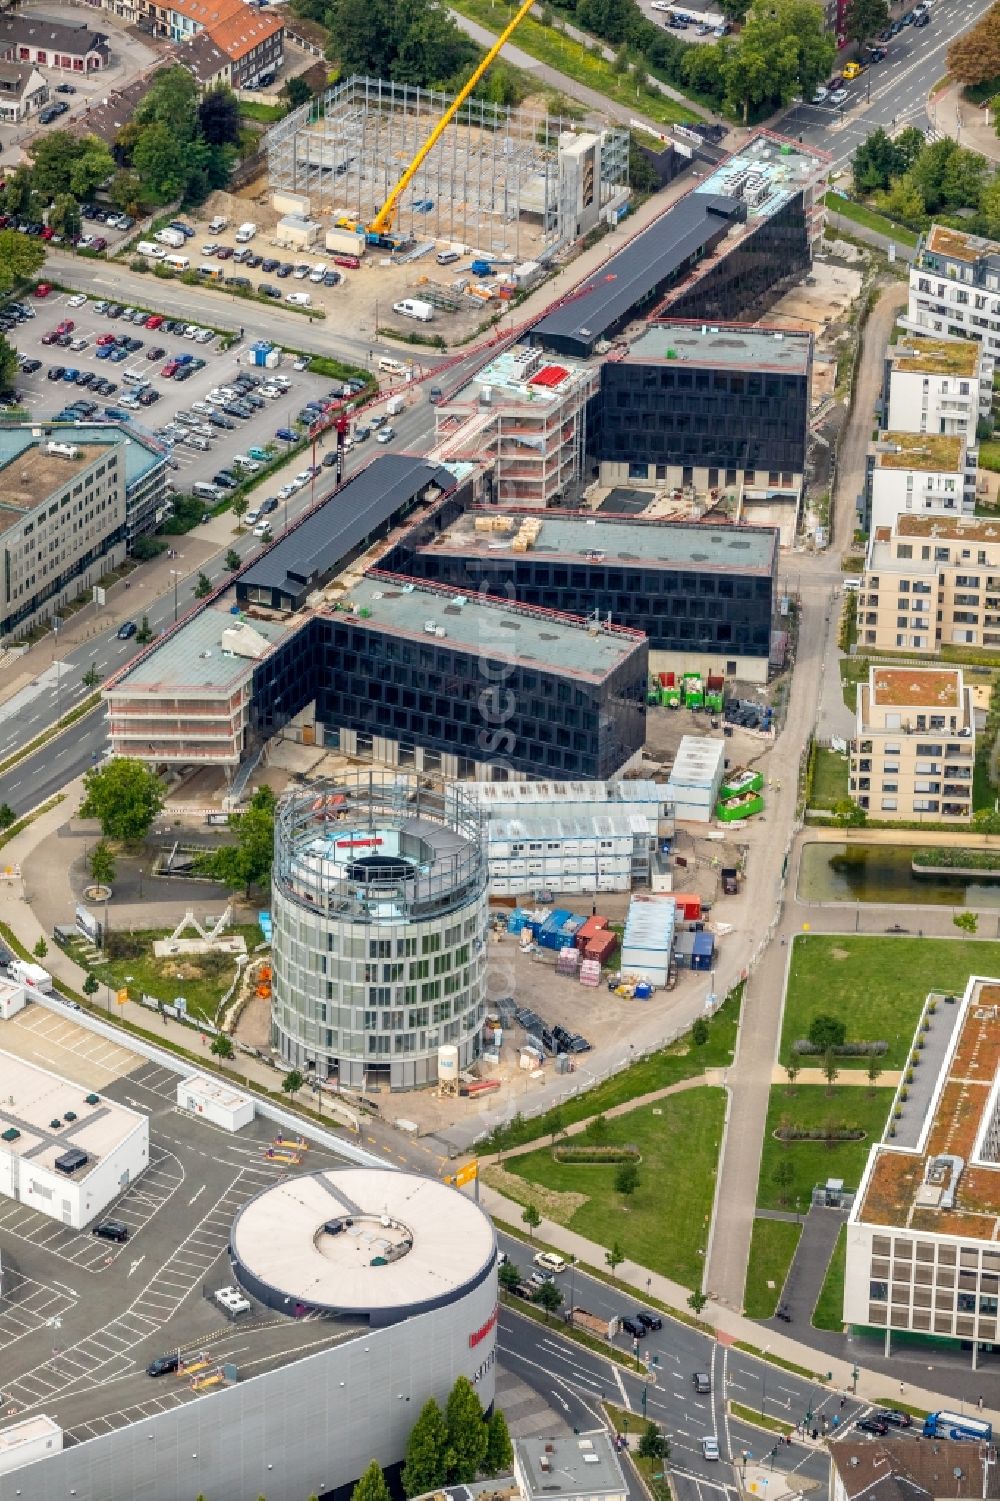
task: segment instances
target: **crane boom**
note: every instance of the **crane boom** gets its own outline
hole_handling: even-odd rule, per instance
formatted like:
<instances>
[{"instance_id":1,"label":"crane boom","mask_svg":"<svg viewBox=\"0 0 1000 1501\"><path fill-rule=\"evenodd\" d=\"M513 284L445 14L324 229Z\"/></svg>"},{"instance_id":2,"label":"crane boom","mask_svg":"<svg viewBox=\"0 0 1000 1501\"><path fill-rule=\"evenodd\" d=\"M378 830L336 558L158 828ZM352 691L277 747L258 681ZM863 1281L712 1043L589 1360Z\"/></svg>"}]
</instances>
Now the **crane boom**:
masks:
<instances>
[{"instance_id":1,"label":"crane boom","mask_svg":"<svg viewBox=\"0 0 1000 1501\"><path fill-rule=\"evenodd\" d=\"M391 230L399 200L424 161L466 100L521 22L531 10L535 0L524 0L516 14L504 29L431 132L403 173L395 187L368 227L370 234L386 234Z\"/></svg>"}]
</instances>

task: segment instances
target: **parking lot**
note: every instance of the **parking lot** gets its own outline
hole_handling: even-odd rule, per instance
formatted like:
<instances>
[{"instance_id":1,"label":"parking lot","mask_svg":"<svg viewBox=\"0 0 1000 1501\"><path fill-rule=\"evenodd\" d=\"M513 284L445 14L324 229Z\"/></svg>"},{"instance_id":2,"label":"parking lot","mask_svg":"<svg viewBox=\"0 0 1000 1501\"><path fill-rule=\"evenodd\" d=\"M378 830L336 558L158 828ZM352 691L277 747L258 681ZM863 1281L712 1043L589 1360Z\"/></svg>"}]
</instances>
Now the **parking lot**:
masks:
<instances>
[{"instance_id":1,"label":"parking lot","mask_svg":"<svg viewBox=\"0 0 1000 1501\"><path fill-rule=\"evenodd\" d=\"M176 1109L177 1073L128 1053L128 1073L118 1057L103 1093L150 1117L150 1165L100 1217L124 1221L130 1234L124 1245L92 1235L90 1226L78 1231L13 1199L0 1196L0 1232L4 1241L4 1297L0 1320L0 1361L4 1370L3 1395L7 1416L45 1406L77 1441L194 1397L192 1382L167 1375L157 1380L146 1375L146 1364L164 1353L210 1351L213 1359L256 1368L285 1359L300 1346L325 1342L331 1336L293 1321L278 1327L245 1314L235 1326L213 1294L232 1284L226 1249L233 1219L247 1199L288 1170L286 1162L269 1157L278 1129L262 1119L233 1135ZM54 1044L47 1064L68 1077L92 1076L94 1054L104 1041L74 1018L31 1004L7 1029ZM315 1145L298 1152L304 1169L342 1165L334 1155Z\"/></svg>"},{"instance_id":2,"label":"parking lot","mask_svg":"<svg viewBox=\"0 0 1000 1501\"><path fill-rule=\"evenodd\" d=\"M140 326L123 315L109 318L106 303L54 291L48 297L26 299L34 316L16 325L7 335L27 364L18 377L18 390L32 418L52 418L79 399L94 406L84 417L128 416L140 432L154 435L169 448L177 475L176 489L207 481L253 447L278 453L285 444L275 436L279 430L296 432L296 419L307 401L327 399L341 390L327 379L296 370L287 358L276 373L288 388L271 396L259 396L250 416L228 415L222 409L232 401L222 396L210 403L209 394L231 385L241 374L260 380L260 390L267 386L267 372L250 368L244 345L225 354L213 329L201 338L168 331L166 319L157 327ZM207 448L189 446L178 412L192 419L186 430L203 440ZM141 404L139 379L157 396L150 405ZM60 342L45 343L64 322L72 324ZM181 379L163 374L172 367L193 371ZM52 372L59 367L72 374L53 379ZM140 346L124 351L124 339ZM219 425L209 420L214 411ZM191 413L196 402L202 410Z\"/></svg>"}]
</instances>

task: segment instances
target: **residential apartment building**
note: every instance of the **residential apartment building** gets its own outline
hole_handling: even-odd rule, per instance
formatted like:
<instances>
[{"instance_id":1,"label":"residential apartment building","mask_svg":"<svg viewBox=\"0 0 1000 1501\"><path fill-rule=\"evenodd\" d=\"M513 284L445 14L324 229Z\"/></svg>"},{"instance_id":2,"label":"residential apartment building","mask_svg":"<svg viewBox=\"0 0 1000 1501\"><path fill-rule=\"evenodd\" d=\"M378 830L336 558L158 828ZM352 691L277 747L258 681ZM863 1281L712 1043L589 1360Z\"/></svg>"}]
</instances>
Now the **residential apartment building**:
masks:
<instances>
[{"instance_id":1,"label":"residential apartment building","mask_svg":"<svg viewBox=\"0 0 1000 1501\"><path fill-rule=\"evenodd\" d=\"M602 363L601 394L591 449L599 460L601 484L683 489L717 495L722 489L736 495L741 517L753 522L756 504L789 507L791 541L794 535L806 464L813 337L808 332L735 324L711 324L672 320L651 324L621 358Z\"/></svg>"},{"instance_id":2,"label":"residential apartment building","mask_svg":"<svg viewBox=\"0 0 1000 1501\"><path fill-rule=\"evenodd\" d=\"M903 513L893 527L877 528L871 539L857 599L858 643L864 650L900 650L935 656L943 644L978 646L1000 650L1000 523L978 518L944 518Z\"/></svg>"},{"instance_id":3,"label":"residential apartment building","mask_svg":"<svg viewBox=\"0 0 1000 1501\"><path fill-rule=\"evenodd\" d=\"M868 456L867 493L867 529L871 535L878 529L893 526L897 516L905 512L945 516L973 515L975 505L975 464L970 471L967 447L963 438L950 435L881 431Z\"/></svg>"},{"instance_id":4,"label":"residential apartment building","mask_svg":"<svg viewBox=\"0 0 1000 1501\"><path fill-rule=\"evenodd\" d=\"M941 335L977 340L992 358L1000 357L1000 243L940 225L933 225L921 242L911 270L907 314L901 321L906 329L922 334Z\"/></svg>"},{"instance_id":5,"label":"residential apartment building","mask_svg":"<svg viewBox=\"0 0 1000 1501\"><path fill-rule=\"evenodd\" d=\"M284 24L278 16L251 7L241 0L157 0L146 0L149 18L157 35L170 37L175 42L188 42L204 32L229 59L231 66L230 81L235 88L253 88L263 78L276 72L283 62Z\"/></svg>"},{"instance_id":6,"label":"residential apartment building","mask_svg":"<svg viewBox=\"0 0 1000 1501\"><path fill-rule=\"evenodd\" d=\"M899 1097L891 1115L892 1133L871 1149L848 1222L844 1314L847 1324L883 1332L888 1355L893 1330L970 1349L975 1367L980 1349L993 1350L1000 1339L1000 981L972 976L958 1007L941 1004L940 996L921 1019L914 1040L914 1051L941 1058L935 1077Z\"/></svg>"},{"instance_id":7,"label":"residential apartment building","mask_svg":"<svg viewBox=\"0 0 1000 1501\"><path fill-rule=\"evenodd\" d=\"M48 85L42 74L31 63L0 62L0 123L15 124L38 112L50 97Z\"/></svg>"},{"instance_id":8,"label":"residential apartment building","mask_svg":"<svg viewBox=\"0 0 1000 1501\"><path fill-rule=\"evenodd\" d=\"M967 821L971 818L975 735L972 690L965 686L961 668L871 667L867 681L857 684L856 732L850 746L849 792L852 798L874 819L912 821L926 817L932 821Z\"/></svg>"},{"instance_id":9,"label":"residential apartment building","mask_svg":"<svg viewBox=\"0 0 1000 1501\"><path fill-rule=\"evenodd\" d=\"M93 584L125 557L126 504L124 450L117 444L54 441L36 437L11 457L0 454L0 638L21 636Z\"/></svg>"},{"instance_id":10,"label":"residential apartment building","mask_svg":"<svg viewBox=\"0 0 1000 1501\"><path fill-rule=\"evenodd\" d=\"M884 427L890 430L962 436L971 452L977 448L977 419L991 417L994 361L976 341L909 336L889 348L886 358L881 410Z\"/></svg>"},{"instance_id":11,"label":"residential apartment building","mask_svg":"<svg viewBox=\"0 0 1000 1501\"><path fill-rule=\"evenodd\" d=\"M3 14L0 18L0 59L88 75L101 71L110 65L111 57L108 36L85 25L73 25L25 15Z\"/></svg>"}]
</instances>

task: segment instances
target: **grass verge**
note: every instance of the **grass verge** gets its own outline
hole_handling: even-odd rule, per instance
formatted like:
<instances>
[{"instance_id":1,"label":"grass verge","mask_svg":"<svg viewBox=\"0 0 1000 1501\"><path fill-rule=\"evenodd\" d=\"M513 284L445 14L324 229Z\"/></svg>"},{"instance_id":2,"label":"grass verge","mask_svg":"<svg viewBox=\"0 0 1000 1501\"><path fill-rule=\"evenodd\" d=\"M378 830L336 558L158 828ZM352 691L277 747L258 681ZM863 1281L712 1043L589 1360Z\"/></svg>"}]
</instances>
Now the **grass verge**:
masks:
<instances>
[{"instance_id":1,"label":"grass verge","mask_svg":"<svg viewBox=\"0 0 1000 1501\"><path fill-rule=\"evenodd\" d=\"M879 1397L872 1400L874 1406L907 1413L914 1417L922 1420L929 1415L928 1410L907 1404L894 1397Z\"/></svg>"},{"instance_id":2,"label":"grass verge","mask_svg":"<svg viewBox=\"0 0 1000 1501\"><path fill-rule=\"evenodd\" d=\"M829 211L882 235L898 243L904 244L912 248L917 244L918 236L913 230L869 208L865 205L841 196L833 191L826 194L826 204Z\"/></svg>"},{"instance_id":3,"label":"grass verge","mask_svg":"<svg viewBox=\"0 0 1000 1501\"><path fill-rule=\"evenodd\" d=\"M606 1122L607 1145L636 1145L642 1157L636 1190L626 1195L616 1191L618 1166L554 1162L551 1147L508 1160L508 1172L548 1192L575 1196L565 1222L572 1230L609 1249L617 1242L626 1258L694 1289L701 1285L726 1101L724 1090L705 1086L636 1109Z\"/></svg>"},{"instance_id":4,"label":"grass verge","mask_svg":"<svg viewBox=\"0 0 1000 1501\"><path fill-rule=\"evenodd\" d=\"M747 1317L754 1319L766 1319L773 1316L801 1235L802 1227L800 1223L759 1218L754 1219L744 1298L744 1311Z\"/></svg>"},{"instance_id":5,"label":"grass verge","mask_svg":"<svg viewBox=\"0 0 1000 1501\"><path fill-rule=\"evenodd\" d=\"M836 1086L830 1095L823 1085L795 1086L790 1094L786 1085L771 1087L758 1188L758 1208L783 1209L799 1204L804 1212L808 1207L813 1186L830 1178L842 1178L848 1187L856 1188L871 1146L881 1138L893 1097L893 1089L877 1089L873 1095L867 1087ZM844 1124L860 1128L866 1133L861 1140L836 1141L808 1140L779 1141L773 1133L781 1126L815 1129ZM780 1180L790 1165L792 1172L787 1183Z\"/></svg>"},{"instance_id":6,"label":"grass verge","mask_svg":"<svg viewBox=\"0 0 1000 1501\"><path fill-rule=\"evenodd\" d=\"M516 1115L506 1126L497 1129L476 1146L482 1154L524 1144L548 1136L575 1122L597 1116L616 1106L703 1073L706 1069L726 1067L733 1059L742 998L742 986L737 986L709 1022L709 1036L701 1046L693 1044L689 1033L671 1045L644 1058L592 1089L583 1092L550 1111L528 1120Z\"/></svg>"},{"instance_id":7,"label":"grass verge","mask_svg":"<svg viewBox=\"0 0 1000 1501\"><path fill-rule=\"evenodd\" d=\"M829 1380L830 1372L823 1375L790 1361L784 1359L769 1351L762 1350L757 1346L744 1341L737 1340L733 1342L734 1347L761 1360L765 1360L770 1364L790 1372L810 1381L822 1383Z\"/></svg>"},{"instance_id":8,"label":"grass verge","mask_svg":"<svg viewBox=\"0 0 1000 1501\"><path fill-rule=\"evenodd\" d=\"M729 1401L729 1411L732 1416L744 1422L772 1432L787 1435L793 1431L793 1425L782 1420L774 1418L755 1409L736 1402Z\"/></svg>"},{"instance_id":9,"label":"grass verge","mask_svg":"<svg viewBox=\"0 0 1000 1501\"><path fill-rule=\"evenodd\" d=\"M798 935L792 947L779 1060L784 1065L790 1061L793 1041L808 1037L811 1022L818 1014L830 1014L845 1021L848 1042L885 1040L888 1050L881 1060L884 1069L899 1069L905 1064L927 993L932 990L961 994L970 974L995 974L1000 963L1000 942L906 937ZM843 1057L837 1060L841 1070L866 1070L868 1063L865 1057Z\"/></svg>"},{"instance_id":10,"label":"grass verge","mask_svg":"<svg viewBox=\"0 0 1000 1501\"><path fill-rule=\"evenodd\" d=\"M628 1460L636 1471L644 1488L654 1501L671 1501L672 1494L663 1459L654 1460L640 1456L636 1449L627 1449ZM632 1413L605 1401L603 1407L611 1425L617 1433L641 1432L646 1422L640 1414Z\"/></svg>"},{"instance_id":11,"label":"grass verge","mask_svg":"<svg viewBox=\"0 0 1000 1501\"><path fill-rule=\"evenodd\" d=\"M9 843L21 832L42 816L65 800L65 794L60 793L8 826L0 835L0 848Z\"/></svg>"},{"instance_id":12,"label":"grass verge","mask_svg":"<svg viewBox=\"0 0 1000 1501\"><path fill-rule=\"evenodd\" d=\"M100 693L95 693L45 731L0 763L0 774L5 773L91 712L100 702Z\"/></svg>"},{"instance_id":13,"label":"grass verge","mask_svg":"<svg viewBox=\"0 0 1000 1501\"><path fill-rule=\"evenodd\" d=\"M521 22L516 35L516 46L531 56L579 83L631 107L662 124L694 121L695 115L682 104L628 75L617 75L611 63L551 26L547 26L529 15ZM489 0L453 0L453 9L497 35L501 32L514 13L508 4L495 5Z\"/></svg>"},{"instance_id":14,"label":"grass verge","mask_svg":"<svg viewBox=\"0 0 1000 1501\"><path fill-rule=\"evenodd\" d=\"M829 748L817 747L814 761L811 792L809 801L810 806L826 809L833 809L837 802L848 796L848 758Z\"/></svg>"},{"instance_id":15,"label":"grass verge","mask_svg":"<svg viewBox=\"0 0 1000 1501\"><path fill-rule=\"evenodd\" d=\"M846 1261L846 1226L842 1225L829 1263L821 1290L811 1317L812 1325L817 1328L832 1330L838 1333L843 1331L843 1307Z\"/></svg>"}]
</instances>

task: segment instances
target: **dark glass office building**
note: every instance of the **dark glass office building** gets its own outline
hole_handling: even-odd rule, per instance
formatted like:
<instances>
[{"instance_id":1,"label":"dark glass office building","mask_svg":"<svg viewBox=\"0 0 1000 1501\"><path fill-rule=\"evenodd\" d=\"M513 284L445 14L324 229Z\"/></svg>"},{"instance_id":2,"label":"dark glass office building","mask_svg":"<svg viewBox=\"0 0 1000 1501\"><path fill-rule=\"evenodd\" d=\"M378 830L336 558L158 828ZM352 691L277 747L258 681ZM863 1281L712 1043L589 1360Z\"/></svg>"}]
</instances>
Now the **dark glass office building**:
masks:
<instances>
[{"instance_id":1,"label":"dark glass office building","mask_svg":"<svg viewBox=\"0 0 1000 1501\"><path fill-rule=\"evenodd\" d=\"M812 339L810 333L730 324L711 325L671 321L651 325L621 360L605 362L591 430L592 449L602 466L602 483L613 484L636 480L662 485L694 485L698 490L747 485L786 490L801 488L807 449Z\"/></svg>"},{"instance_id":2,"label":"dark glass office building","mask_svg":"<svg viewBox=\"0 0 1000 1501\"><path fill-rule=\"evenodd\" d=\"M251 719L255 729L267 736L313 700L326 744L392 764L462 776L475 775L483 762L494 776L514 772L548 778L607 779L640 750L645 737L648 644L635 630L599 628L554 613L429 587L385 573L372 572L352 589L349 608L319 613L256 668L253 681Z\"/></svg>"},{"instance_id":3,"label":"dark glass office building","mask_svg":"<svg viewBox=\"0 0 1000 1501\"><path fill-rule=\"evenodd\" d=\"M651 667L714 670L747 681L764 682L767 678L778 556L778 535L776 529L671 523L591 514L544 513L537 538L527 552L497 546L497 533L475 531L476 512L465 512L456 501L444 501L415 525L387 558L387 566L468 593L479 592L583 616L594 615L643 632L649 640Z\"/></svg>"}]
</instances>

